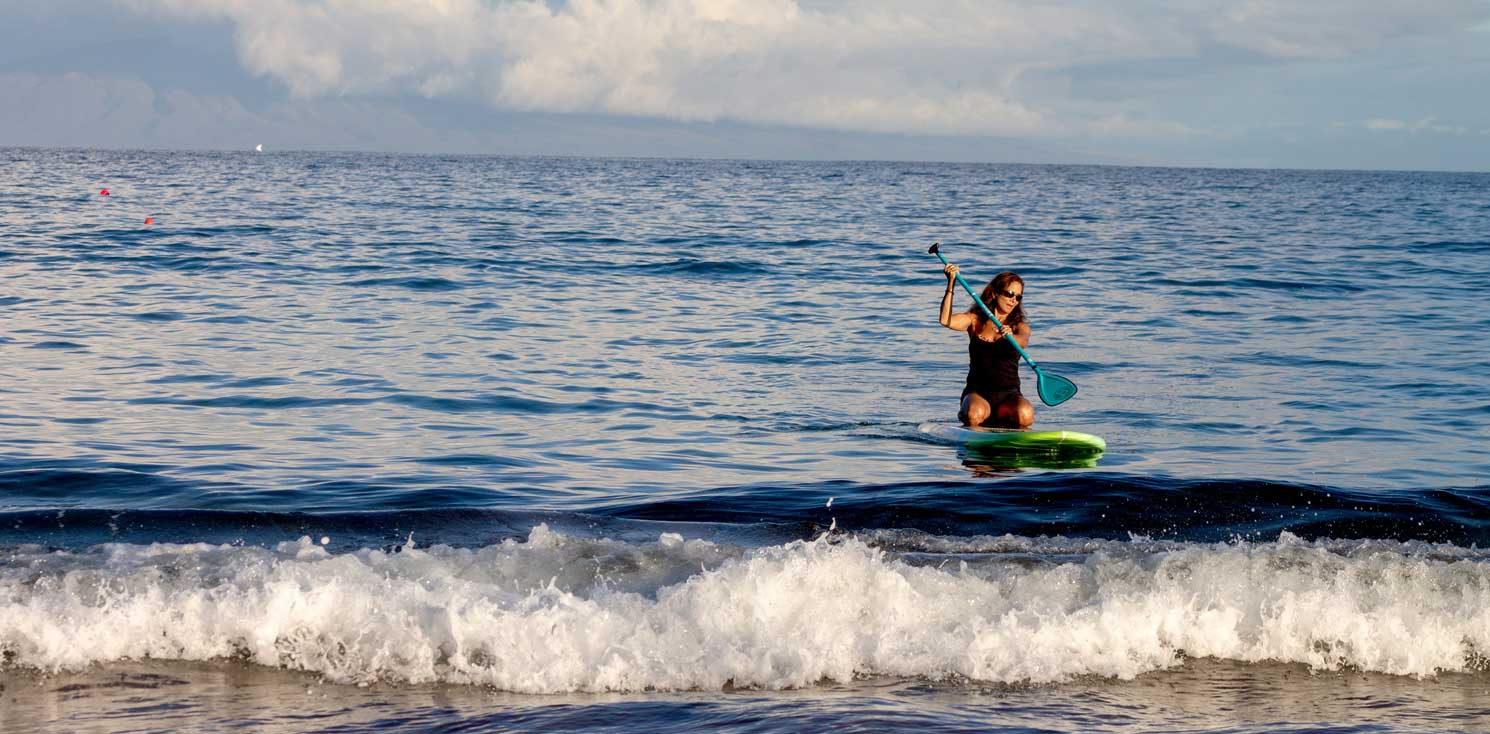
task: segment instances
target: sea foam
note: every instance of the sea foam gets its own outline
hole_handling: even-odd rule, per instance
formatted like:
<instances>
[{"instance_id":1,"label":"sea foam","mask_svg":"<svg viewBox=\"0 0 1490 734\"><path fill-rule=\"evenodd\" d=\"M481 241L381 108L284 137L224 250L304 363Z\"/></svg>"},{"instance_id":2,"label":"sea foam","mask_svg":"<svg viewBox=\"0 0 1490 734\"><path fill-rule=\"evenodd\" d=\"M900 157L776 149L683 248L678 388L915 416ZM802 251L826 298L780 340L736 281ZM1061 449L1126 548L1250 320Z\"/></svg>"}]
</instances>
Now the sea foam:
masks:
<instances>
[{"instance_id":1,"label":"sea foam","mask_svg":"<svg viewBox=\"0 0 1490 734\"><path fill-rule=\"evenodd\" d=\"M475 684L528 693L794 687L873 676L1044 683L1088 675L1130 678L1200 656L1242 661L1283 661L1418 676L1481 669L1490 646L1490 564L1478 550L1369 541L1307 543L1286 534L1274 542L1209 544L1010 538L963 543L1010 552L897 553L849 535L752 549L664 535L644 543L565 536L538 525L525 540L475 548L405 546L334 553L308 537L271 548L206 544L100 545L79 553L13 546L0 566L0 665L55 671L126 659L230 660L316 672L335 682L405 681Z\"/></svg>"}]
</instances>

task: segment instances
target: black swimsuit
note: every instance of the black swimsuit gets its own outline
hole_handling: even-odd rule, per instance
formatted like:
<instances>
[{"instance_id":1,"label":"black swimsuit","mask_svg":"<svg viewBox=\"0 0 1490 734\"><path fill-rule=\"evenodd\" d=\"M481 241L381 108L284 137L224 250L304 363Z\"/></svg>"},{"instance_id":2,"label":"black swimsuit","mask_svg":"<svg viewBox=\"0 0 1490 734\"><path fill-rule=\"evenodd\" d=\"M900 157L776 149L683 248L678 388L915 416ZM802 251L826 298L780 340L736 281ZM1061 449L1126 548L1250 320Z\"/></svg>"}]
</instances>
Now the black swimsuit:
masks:
<instances>
[{"instance_id":1,"label":"black swimsuit","mask_svg":"<svg viewBox=\"0 0 1490 734\"><path fill-rule=\"evenodd\" d=\"M1012 396L1021 395L1018 368L1020 356L1007 337L1000 337L994 342L987 342L975 334L976 325L969 329L969 355L970 363L966 385L962 394L964 399L969 393L976 393L994 407Z\"/></svg>"}]
</instances>

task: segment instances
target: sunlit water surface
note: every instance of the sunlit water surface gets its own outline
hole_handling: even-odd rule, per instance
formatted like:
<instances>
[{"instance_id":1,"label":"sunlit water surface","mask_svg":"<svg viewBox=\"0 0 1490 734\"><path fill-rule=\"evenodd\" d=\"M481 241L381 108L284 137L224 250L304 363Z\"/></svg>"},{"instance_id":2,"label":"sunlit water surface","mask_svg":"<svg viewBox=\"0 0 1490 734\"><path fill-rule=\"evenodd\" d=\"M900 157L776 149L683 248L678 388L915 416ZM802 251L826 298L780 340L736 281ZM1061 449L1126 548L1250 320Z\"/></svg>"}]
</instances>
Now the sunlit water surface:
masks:
<instances>
[{"instance_id":1,"label":"sunlit water surface","mask_svg":"<svg viewBox=\"0 0 1490 734\"><path fill-rule=\"evenodd\" d=\"M51 151L0 151L0 700L0 728L31 731L456 731L481 728L694 731L892 730L1467 731L1489 728L1490 547L1490 175L874 163L818 163ZM1036 426L1102 435L1109 451L1087 462L977 454L926 438L919 424L953 420L966 364L966 338L936 325L943 280L932 242L978 283L1007 268L1024 276L1034 358L1081 388L1074 400L1038 411Z\"/></svg>"}]
</instances>

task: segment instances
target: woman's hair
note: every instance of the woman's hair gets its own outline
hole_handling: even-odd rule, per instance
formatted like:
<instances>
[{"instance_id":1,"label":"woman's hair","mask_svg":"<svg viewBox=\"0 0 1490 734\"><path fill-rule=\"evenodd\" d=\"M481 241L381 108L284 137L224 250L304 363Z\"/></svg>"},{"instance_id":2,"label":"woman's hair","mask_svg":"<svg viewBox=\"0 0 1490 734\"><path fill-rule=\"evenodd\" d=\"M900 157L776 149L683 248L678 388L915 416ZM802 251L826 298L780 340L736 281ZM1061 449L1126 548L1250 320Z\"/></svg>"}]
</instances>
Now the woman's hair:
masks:
<instances>
[{"instance_id":1,"label":"woman's hair","mask_svg":"<svg viewBox=\"0 0 1490 734\"><path fill-rule=\"evenodd\" d=\"M1018 274L1010 271L1005 271L998 274L985 286L980 295L980 299L988 308L990 312L996 312L996 293L1008 289L1011 283L1019 283L1023 292L1024 282ZM1004 325L1014 327L1026 322L1021 300L1003 321ZM975 329L981 329L988 319L975 302L967 312L975 315L977 319Z\"/></svg>"}]
</instances>

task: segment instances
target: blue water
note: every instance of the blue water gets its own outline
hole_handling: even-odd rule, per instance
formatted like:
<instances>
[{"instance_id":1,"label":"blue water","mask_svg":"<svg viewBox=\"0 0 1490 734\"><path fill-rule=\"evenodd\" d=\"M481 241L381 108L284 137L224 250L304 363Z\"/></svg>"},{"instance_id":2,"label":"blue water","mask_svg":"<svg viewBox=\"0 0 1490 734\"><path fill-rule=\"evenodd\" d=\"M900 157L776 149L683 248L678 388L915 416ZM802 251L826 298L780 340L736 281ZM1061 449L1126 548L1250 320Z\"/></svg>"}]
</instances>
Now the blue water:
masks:
<instances>
[{"instance_id":1,"label":"blue water","mask_svg":"<svg viewBox=\"0 0 1490 734\"><path fill-rule=\"evenodd\" d=\"M1490 345L1490 175L1032 166L0 150L0 700L0 729L213 731L245 726L284 731L633 730L881 730L1454 731L1490 728ZM966 338L936 325L943 280L933 242L976 283L1008 268L1024 276L1034 358L1081 387L1070 403L1037 409L1037 426L1103 435L1109 450L1094 461L974 453L927 438L917 426L954 420L966 362Z\"/></svg>"}]
</instances>

